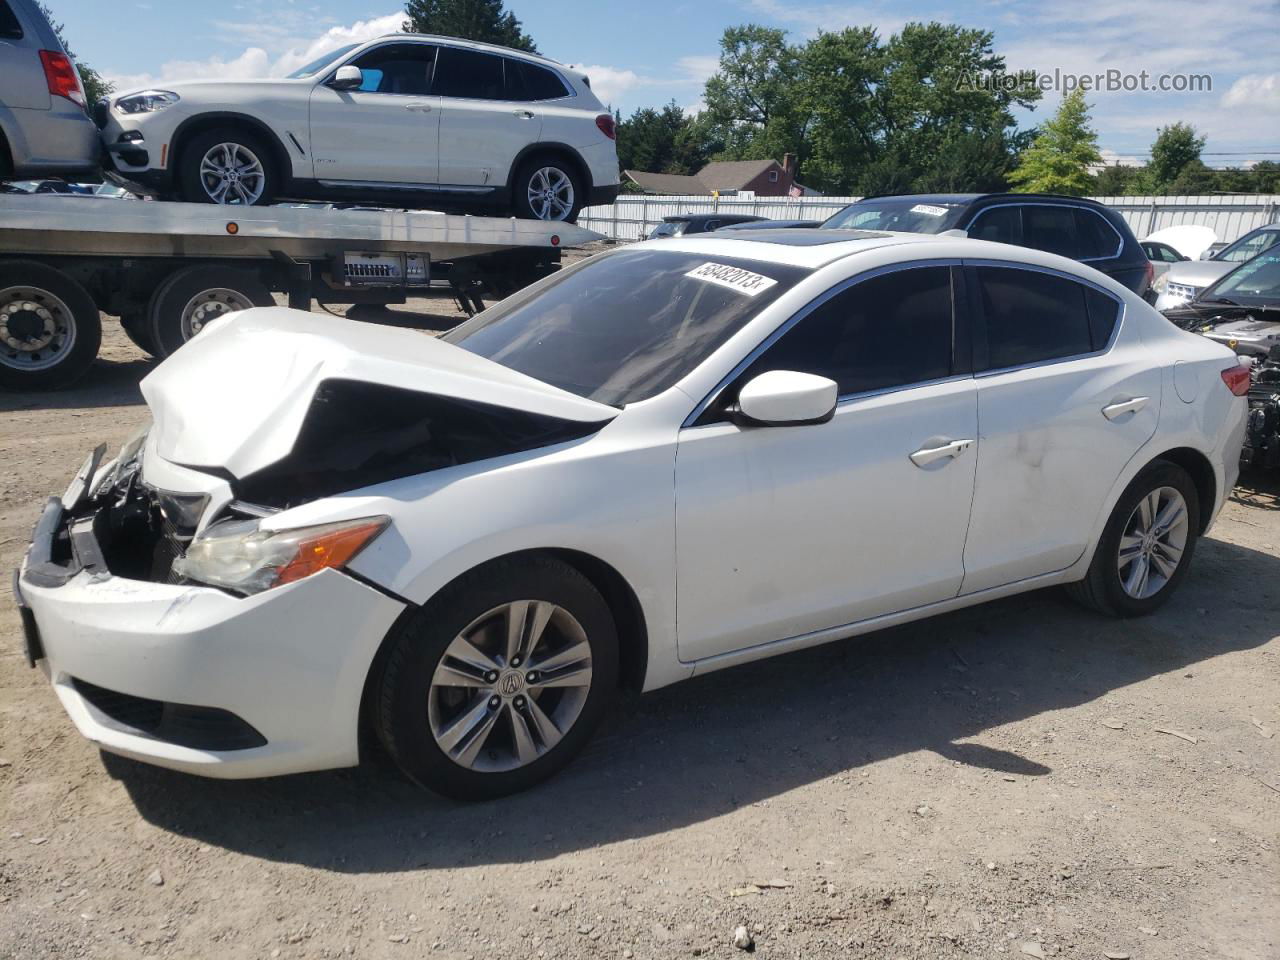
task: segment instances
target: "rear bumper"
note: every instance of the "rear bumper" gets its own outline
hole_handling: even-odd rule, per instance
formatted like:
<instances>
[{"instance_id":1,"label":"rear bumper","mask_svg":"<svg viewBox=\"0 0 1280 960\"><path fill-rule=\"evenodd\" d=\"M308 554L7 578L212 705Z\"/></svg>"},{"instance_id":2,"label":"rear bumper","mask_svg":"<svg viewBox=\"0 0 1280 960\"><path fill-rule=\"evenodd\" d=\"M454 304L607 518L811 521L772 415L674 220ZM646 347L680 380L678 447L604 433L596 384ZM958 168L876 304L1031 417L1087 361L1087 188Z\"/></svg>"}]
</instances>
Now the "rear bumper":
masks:
<instances>
[{"instance_id":1,"label":"rear bumper","mask_svg":"<svg viewBox=\"0 0 1280 960\"><path fill-rule=\"evenodd\" d=\"M620 189L620 185L616 183L594 187L589 191L586 206L610 205L615 201Z\"/></svg>"},{"instance_id":2,"label":"rear bumper","mask_svg":"<svg viewBox=\"0 0 1280 960\"><path fill-rule=\"evenodd\" d=\"M95 174L98 169L100 154L98 131L88 116L78 109L61 109L60 104L48 110L21 109L11 110L0 105L5 115L0 126L6 133L13 162L15 179Z\"/></svg>"},{"instance_id":3,"label":"rear bumper","mask_svg":"<svg viewBox=\"0 0 1280 960\"><path fill-rule=\"evenodd\" d=\"M229 778L265 776L353 765L358 761L358 719L363 686L375 650L405 605L341 573L329 569L295 583L244 598L206 587L132 580L113 575L93 558L92 544L78 544L69 563L50 563L50 540L66 527L56 497L46 510L15 583L29 638L29 653L50 680L59 699L80 733L106 750L149 763L207 776Z\"/></svg>"}]
</instances>

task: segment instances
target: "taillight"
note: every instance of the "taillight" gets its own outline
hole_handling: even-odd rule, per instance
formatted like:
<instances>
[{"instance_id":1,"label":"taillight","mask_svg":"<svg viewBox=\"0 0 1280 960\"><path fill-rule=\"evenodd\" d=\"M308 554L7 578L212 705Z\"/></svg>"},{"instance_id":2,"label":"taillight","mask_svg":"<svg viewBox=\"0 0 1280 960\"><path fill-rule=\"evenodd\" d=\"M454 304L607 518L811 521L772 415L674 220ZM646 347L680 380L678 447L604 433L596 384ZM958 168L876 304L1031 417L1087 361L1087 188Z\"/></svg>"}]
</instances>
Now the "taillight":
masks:
<instances>
[{"instance_id":1,"label":"taillight","mask_svg":"<svg viewBox=\"0 0 1280 960\"><path fill-rule=\"evenodd\" d=\"M1154 279L1154 265L1150 260L1146 261L1145 282L1145 289L1149 290L1152 286Z\"/></svg>"},{"instance_id":2,"label":"taillight","mask_svg":"<svg viewBox=\"0 0 1280 960\"><path fill-rule=\"evenodd\" d=\"M597 126L605 136L612 140L616 138L615 119L612 114L605 113L599 115L594 119Z\"/></svg>"},{"instance_id":3,"label":"taillight","mask_svg":"<svg viewBox=\"0 0 1280 960\"><path fill-rule=\"evenodd\" d=\"M85 107L86 100L77 70L68 56L60 51L42 50L39 53L46 77L49 94L66 98L82 107Z\"/></svg>"},{"instance_id":4,"label":"taillight","mask_svg":"<svg viewBox=\"0 0 1280 960\"><path fill-rule=\"evenodd\" d=\"M1221 377L1224 383L1234 396L1245 396L1248 392L1251 382L1250 365L1238 364L1221 371Z\"/></svg>"}]
</instances>

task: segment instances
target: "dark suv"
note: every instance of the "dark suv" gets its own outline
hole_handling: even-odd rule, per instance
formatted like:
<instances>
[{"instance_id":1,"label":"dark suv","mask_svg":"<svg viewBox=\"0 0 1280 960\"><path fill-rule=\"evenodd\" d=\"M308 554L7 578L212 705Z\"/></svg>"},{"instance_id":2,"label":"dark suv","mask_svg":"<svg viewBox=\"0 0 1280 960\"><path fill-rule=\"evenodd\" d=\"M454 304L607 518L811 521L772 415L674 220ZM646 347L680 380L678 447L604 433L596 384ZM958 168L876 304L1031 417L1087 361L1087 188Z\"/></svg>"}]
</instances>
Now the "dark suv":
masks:
<instances>
[{"instance_id":1,"label":"dark suv","mask_svg":"<svg viewBox=\"0 0 1280 960\"><path fill-rule=\"evenodd\" d=\"M1090 265L1136 293L1149 299L1153 268L1126 222L1117 212L1097 202L1078 197L1034 194L938 194L870 197L847 206L823 223L822 228L859 229L939 234L951 230L963 231L969 237L1024 246L1058 254Z\"/></svg>"}]
</instances>

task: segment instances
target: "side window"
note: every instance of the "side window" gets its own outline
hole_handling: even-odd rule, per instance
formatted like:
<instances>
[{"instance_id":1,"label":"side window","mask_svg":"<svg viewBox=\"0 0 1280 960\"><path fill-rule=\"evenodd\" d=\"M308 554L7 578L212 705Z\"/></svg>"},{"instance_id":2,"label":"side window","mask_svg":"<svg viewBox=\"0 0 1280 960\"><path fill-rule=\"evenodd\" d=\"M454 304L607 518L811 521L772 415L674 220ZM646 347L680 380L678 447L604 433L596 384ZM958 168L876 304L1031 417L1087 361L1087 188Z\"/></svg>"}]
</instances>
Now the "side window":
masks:
<instances>
[{"instance_id":1,"label":"side window","mask_svg":"<svg viewBox=\"0 0 1280 960\"><path fill-rule=\"evenodd\" d=\"M1171 263L1180 262L1182 258L1179 255L1173 248L1161 243L1158 247L1163 260Z\"/></svg>"},{"instance_id":2,"label":"side window","mask_svg":"<svg viewBox=\"0 0 1280 960\"><path fill-rule=\"evenodd\" d=\"M1023 207L1023 245L1032 248L1075 259L1080 256L1076 235L1074 209L1067 207L1028 204Z\"/></svg>"},{"instance_id":3,"label":"side window","mask_svg":"<svg viewBox=\"0 0 1280 960\"><path fill-rule=\"evenodd\" d=\"M840 396L945 378L952 373L953 319L951 269L944 266L906 268L864 280L837 294L801 320L753 363L741 382L768 370L791 370L825 376L838 382Z\"/></svg>"},{"instance_id":4,"label":"side window","mask_svg":"<svg viewBox=\"0 0 1280 960\"><path fill-rule=\"evenodd\" d=\"M441 96L460 98L498 100L505 99L505 83L502 57L454 47L442 47L432 92Z\"/></svg>"},{"instance_id":5,"label":"side window","mask_svg":"<svg viewBox=\"0 0 1280 960\"><path fill-rule=\"evenodd\" d=\"M980 298L985 316L990 369L999 369L1090 353L1093 349L1090 316L1085 299L1086 285L1034 270L977 266L976 272Z\"/></svg>"},{"instance_id":6,"label":"side window","mask_svg":"<svg viewBox=\"0 0 1280 960\"><path fill-rule=\"evenodd\" d=\"M1240 243L1238 247L1221 257L1222 260L1233 262L1242 262L1250 259L1270 246L1276 238L1280 238L1280 233L1270 233L1266 231L1262 231Z\"/></svg>"},{"instance_id":7,"label":"side window","mask_svg":"<svg viewBox=\"0 0 1280 960\"><path fill-rule=\"evenodd\" d=\"M1011 204L990 208L980 213L968 232L970 237L988 241L1015 244L1021 243L1022 232L1021 227L1020 206Z\"/></svg>"},{"instance_id":8,"label":"side window","mask_svg":"<svg viewBox=\"0 0 1280 960\"><path fill-rule=\"evenodd\" d=\"M509 99L533 101L549 100L565 97L569 92L561 78L551 71L523 61L508 59L504 62Z\"/></svg>"},{"instance_id":9,"label":"side window","mask_svg":"<svg viewBox=\"0 0 1280 960\"><path fill-rule=\"evenodd\" d=\"M7 39L21 39L23 35L22 27L6 0L0 0L0 38Z\"/></svg>"},{"instance_id":10,"label":"side window","mask_svg":"<svg viewBox=\"0 0 1280 960\"><path fill-rule=\"evenodd\" d=\"M1098 214L1090 210L1076 208L1074 214L1078 246L1078 258L1083 260L1114 257L1118 252L1121 241L1115 229Z\"/></svg>"},{"instance_id":11,"label":"side window","mask_svg":"<svg viewBox=\"0 0 1280 960\"><path fill-rule=\"evenodd\" d=\"M386 44L370 50L351 63L362 70L363 80L359 90L363 92L421 96L429 93L436 51L435 47L424 44Z\"/></svg>"},{"instance_id":12,"label":"side window","mask_svg":"<svg viewBox=\"0 0 1280 960\"><path fill-rule=\"evenodd\" d=\"M1092 348L1096 351L1104 348L1110 340L1119 319L1121 306L1115 299L1091 287L1084 287L1085 297L1088 313Z\"/></svg>"}]
</instances>

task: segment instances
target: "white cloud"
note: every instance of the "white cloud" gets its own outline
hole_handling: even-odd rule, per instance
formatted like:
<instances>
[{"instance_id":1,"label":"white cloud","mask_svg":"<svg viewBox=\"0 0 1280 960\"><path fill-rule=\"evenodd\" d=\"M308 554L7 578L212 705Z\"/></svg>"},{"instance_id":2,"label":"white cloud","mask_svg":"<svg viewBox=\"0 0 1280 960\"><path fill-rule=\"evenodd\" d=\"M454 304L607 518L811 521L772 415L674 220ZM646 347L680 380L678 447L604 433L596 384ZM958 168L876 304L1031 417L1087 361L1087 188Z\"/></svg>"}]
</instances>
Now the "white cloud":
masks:
<instances>
[{"instance_id":1,"label":"white cloud","mask_svg":"<svg viewBox=\"0 0 1280 960\"><path fill-rule=\"evenodd\" d=\"M1270 74L1247 74L1237 79L1223 96L1222 103L1223 107L1249 107L1257 109L1275 110L1280 109L1280 72Z\"/></svg>"},{"instance_id":2,"label":"white cloud","mask_svg":"<svg viewBox=\"0 0 1280 960\"><path fill-rule=\"evenodd\" d=\"M582 71L589 77L592 90L604 104L611 105L631 90L650 83L633 70L617 68L605 65L572 65L574 69Z\"/></svg>"},{"instance_id":3,"label":"white cloud","mask_svg":"<svg viewBox=\"0 0 1280 960\"><path fill-rule=\"evenodd\" d=\"M318 36L302 36L278 27L264 26L258 30L259 42L229 60L218 56L202 60L172 60L164 62L156 72L127 74L107 70L106 75L120 92L176 81L207 79L250 79L286 75L327 51L351 43L359 43L385 34L398 32L405 18L402 11L345 25L330 27ZM236 27L238 32L241 25L221 24L223 28Z\"/></svg>"},{"instance_id":4,"label":"white cloud","mask_svg":"<svg viewBox=\"0 0 1280 960\"><path fill-rule=\"evenodd\" d=\"M677 71L681 74L680 82L686 82L702 84L719 70L720 59L718 54L707 54L703 55L689 55L680 57L676 62Z\"/></svg>"}]
</instances>

